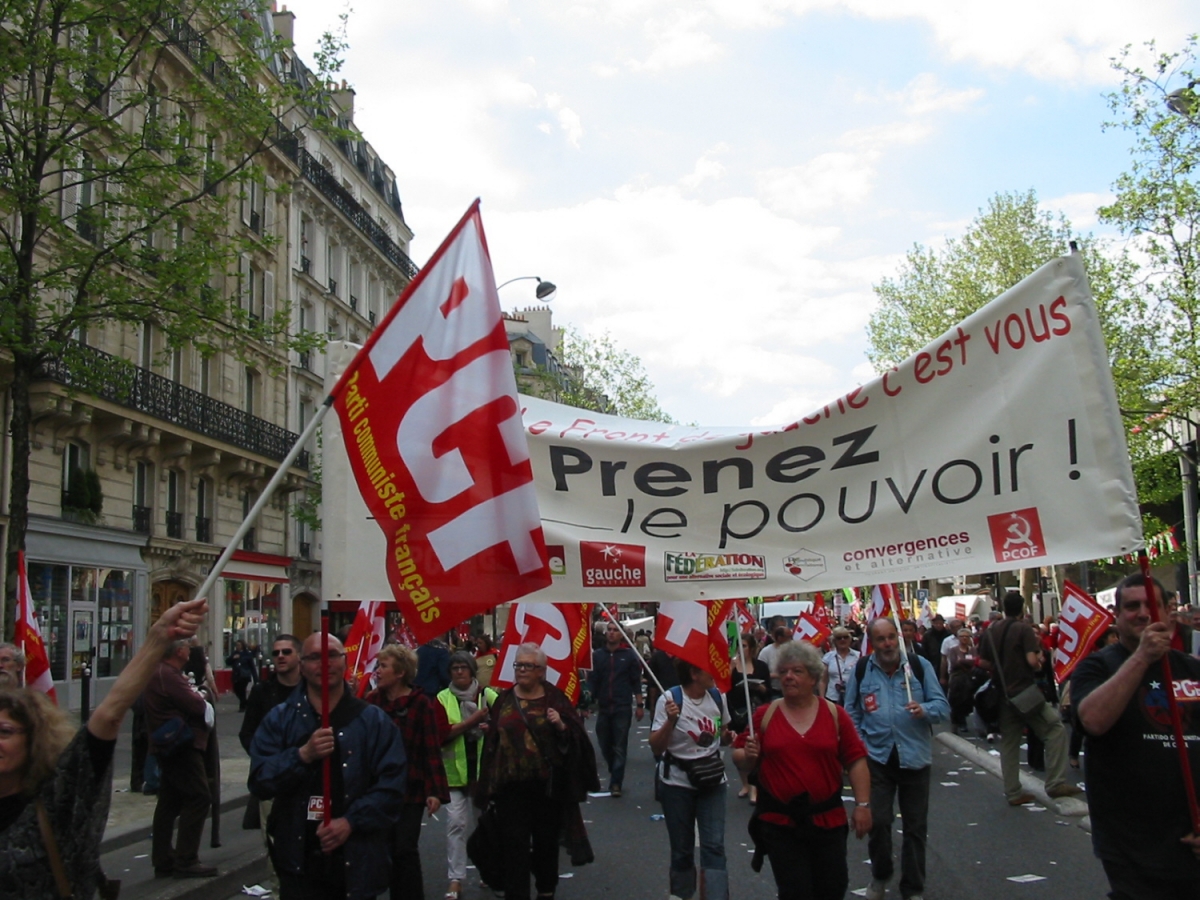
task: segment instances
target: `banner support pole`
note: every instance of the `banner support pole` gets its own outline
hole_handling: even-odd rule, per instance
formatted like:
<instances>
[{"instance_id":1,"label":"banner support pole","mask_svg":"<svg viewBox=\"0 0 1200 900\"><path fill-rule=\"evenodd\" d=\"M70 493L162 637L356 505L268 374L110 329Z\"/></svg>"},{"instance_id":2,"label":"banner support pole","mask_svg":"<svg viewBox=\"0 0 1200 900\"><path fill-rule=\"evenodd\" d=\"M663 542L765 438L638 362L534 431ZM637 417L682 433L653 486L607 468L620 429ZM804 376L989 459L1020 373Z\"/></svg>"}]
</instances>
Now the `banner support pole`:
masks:
<instances>
[{"instance_id":1,"label":"banner support pole","mask_svg":"<svg viewBox=\"0 0 1200 900\"><path fill-rule=\"evenodd\" d=\"M747 665L741 627L739 625L737 629L737 634L739 657L741 662L747 709L747 719L749 731L749 738L753 740L755 736L753 722L753 709L751 701L749 686L749 674L747 671ZM735 609L734 618L735 623L737 614Z\"/></svg>"}]
</instances>

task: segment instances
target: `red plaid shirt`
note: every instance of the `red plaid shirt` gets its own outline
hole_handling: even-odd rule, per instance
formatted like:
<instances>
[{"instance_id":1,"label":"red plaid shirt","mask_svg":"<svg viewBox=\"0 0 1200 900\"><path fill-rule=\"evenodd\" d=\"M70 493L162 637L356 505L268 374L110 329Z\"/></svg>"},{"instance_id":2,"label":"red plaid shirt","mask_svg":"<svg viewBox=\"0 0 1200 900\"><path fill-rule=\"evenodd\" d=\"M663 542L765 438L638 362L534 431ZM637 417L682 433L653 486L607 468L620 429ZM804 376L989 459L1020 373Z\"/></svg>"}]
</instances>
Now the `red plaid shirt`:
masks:
<instances>
[{"instance_id":1,"label":"red plaid shirt","mask_svg":"<svg viewBox=\"0 0 1200 900\"><path fill-rule=\"evenodd\" d=\"M436 797L443 803L448 803L450 799L448 784L441 754L441 743L434 703L419 687L413 686L410 693L389 702L378 689L371 691L365 698L366 702L380 707L393 721L400 730L407 759L407 787L405 802L424 804L429 797Z\"/></svg>"}]
</instances>

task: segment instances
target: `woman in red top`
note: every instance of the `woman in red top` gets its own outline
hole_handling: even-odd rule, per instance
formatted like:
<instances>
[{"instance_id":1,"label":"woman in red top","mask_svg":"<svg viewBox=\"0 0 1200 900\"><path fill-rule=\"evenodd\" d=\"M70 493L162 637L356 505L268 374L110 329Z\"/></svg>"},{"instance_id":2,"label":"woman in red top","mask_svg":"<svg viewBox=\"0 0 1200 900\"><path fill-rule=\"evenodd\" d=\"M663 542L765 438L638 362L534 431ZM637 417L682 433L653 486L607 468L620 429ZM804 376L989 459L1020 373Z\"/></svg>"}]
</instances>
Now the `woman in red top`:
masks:
<instances>
[{"instance_id":1,"label":"woman in red top","mask_svg":"<svg viewBox=\"0 0 1200 900\"><path fill-rule=\"evenodd\" d=\"M450 797L441 751L440 733L432 699L412 682L418 671L418 659L414 650L397 644L389 644L380 649L376 664L377 688L366 696L366 702L381 707L400 729L407 758L407 791L400 818L392 830L392 869L390 895L394 900L415 900L424 896L423 879L418 844L425 812L432 816Z\"/></svg>"},{"instance_id":2,"label":"woman in red top","mask_svg":"<svg viewBox=\"0 0 1200 900\"><path fill-rule=\"evenodd\" d=\"M848 888L847 846L848 824L841 796L843 770L848 771L855 798L853 826L859 840L871 831L870 782L864 746L845 710L819 696L816 690L825 668L818 650L807 642L794 642L781 648L775 658L775 672L779 677L784 698L757 710L754 716L754 739L742 734L735 743L734 762L748 770L757 766L758 804L749 828L756 845L754 867L759 868L763 852L769 858L780 900L839 900Z\"/></svg>"}]
</instances>

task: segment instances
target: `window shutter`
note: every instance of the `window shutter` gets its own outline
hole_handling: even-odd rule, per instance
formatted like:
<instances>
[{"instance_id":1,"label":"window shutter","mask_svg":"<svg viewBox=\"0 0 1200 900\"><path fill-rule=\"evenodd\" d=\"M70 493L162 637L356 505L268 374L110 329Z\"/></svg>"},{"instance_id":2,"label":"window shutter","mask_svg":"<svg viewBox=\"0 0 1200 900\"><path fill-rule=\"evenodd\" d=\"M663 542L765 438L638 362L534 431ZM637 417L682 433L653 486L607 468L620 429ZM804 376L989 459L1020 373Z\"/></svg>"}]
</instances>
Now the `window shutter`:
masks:
<instances>
[{"instance_id":1,"label":"window shutter","mask_svg":"<svg viewBox=\"0 0 1200 900\"><path fill-rule=\"evenodd\" d=\"M249 226L250 222L251 197L252 183L242 181L240 187L240 213L241 219L244 225Z\"/></svg>"}]
</instances>

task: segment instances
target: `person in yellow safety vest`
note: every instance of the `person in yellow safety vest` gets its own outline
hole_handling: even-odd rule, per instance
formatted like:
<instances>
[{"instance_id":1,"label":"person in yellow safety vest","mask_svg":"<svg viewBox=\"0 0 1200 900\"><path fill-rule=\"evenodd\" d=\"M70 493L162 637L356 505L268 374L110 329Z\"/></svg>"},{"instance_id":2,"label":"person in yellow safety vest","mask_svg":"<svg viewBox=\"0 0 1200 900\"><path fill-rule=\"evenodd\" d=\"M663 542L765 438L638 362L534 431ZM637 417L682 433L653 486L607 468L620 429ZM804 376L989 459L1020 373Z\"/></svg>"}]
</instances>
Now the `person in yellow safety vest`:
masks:
<instances>
[{"instance_id":1,"label":"person in yellow safety vest","mask_svg":"<svg viewBox=\"0 0 1200 900\"><path fill-rule=\"evenodd\" d=\"M468 831L475 816L472 800L490 707L498 695L496 689L481 687L477 679L478 663L470 653L459 651L451 654L449 666L451 685L438 693L436 710L442 741L442 753L451 799L445 810L447 814L447 849L449 885L445 900L459 900L466 875L467 855L466 845Z\"/></svg>"}]
</instances>

